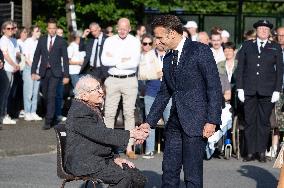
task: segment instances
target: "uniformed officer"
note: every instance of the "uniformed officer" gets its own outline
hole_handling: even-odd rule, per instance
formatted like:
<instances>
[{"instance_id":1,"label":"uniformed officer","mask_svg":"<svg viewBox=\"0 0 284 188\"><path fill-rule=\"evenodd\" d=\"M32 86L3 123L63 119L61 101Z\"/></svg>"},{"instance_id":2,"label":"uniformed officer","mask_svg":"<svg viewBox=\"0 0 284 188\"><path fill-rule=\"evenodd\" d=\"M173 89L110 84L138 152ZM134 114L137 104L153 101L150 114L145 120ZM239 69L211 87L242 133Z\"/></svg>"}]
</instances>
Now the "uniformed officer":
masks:
<instances>
[{"instance_id":1,"label":"uniformed officer","mask_svg":"<svg viewBox=\"0 0 284 188\"><path fill-rule=\"evenodd\" d=\"M259 162L266 162L265 153L268 142L270 130L269 118L271 114L275 102L279 100L279 97L282 86L283 70L283 59L280 45L274 42L269 40L270 30L274 27L268 20L260 20L253 25L256 30L257 39L253 40L245 41L242 46L238 54L237 81L238 97L241 102L244 102L244 112L245 120L244 124L245 128L244 131L245 143L247 151L247 155L242 161L251 161L258 157Z\"/></svg>"}]
</instances>

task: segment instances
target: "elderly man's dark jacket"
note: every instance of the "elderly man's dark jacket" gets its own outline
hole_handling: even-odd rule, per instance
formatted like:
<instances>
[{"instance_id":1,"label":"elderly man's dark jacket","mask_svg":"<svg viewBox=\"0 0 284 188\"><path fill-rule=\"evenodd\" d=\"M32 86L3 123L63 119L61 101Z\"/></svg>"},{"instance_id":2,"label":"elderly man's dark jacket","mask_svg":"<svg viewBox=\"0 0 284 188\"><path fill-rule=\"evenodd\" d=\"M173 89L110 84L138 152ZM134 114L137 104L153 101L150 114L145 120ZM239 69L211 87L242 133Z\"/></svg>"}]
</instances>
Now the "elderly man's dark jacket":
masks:
<instances>
[{"instance_id":1,"label":"elderly man's dark jacket","mask_svg":"<svg viewBox=\"0 0 284 188\"><path fill-rule=\"evenodd\" d=\"M65 166L67 171L77 176L89 174L94 174L102 170L106 165L106 159L114 158L113 149L119 147L126 148L130 137L129 131L121 130L117 130L111 129L106 127L103 121L98 113L85 104L79 101L73 100L71 107L69 111L66 124L66 128L67 138L65 152Z\"/></svg>"},{"instance_id":2,"label":"elderly man's dark jacket","mask_svg":"<svg viewBox=\"0 0 284 188\"><path fill-rule=\"evenodd\" d=\"M243 89L246 96L247 95L254 95L258 94L264 96L272 96L272 93L275 91L281 92L283 75L283 59L280 45L272 41L268 41L264 47L263 52L259 53L257 44L257 40L250 40L243 43L241 48L238 53L237 81L237 89Z\"/></svg>"},{"instance_id":3,"label":"elderly man's dark jacket","mask_svg":"<svg viewBox=\"0 0 284 188\"><path fill-rule=\"evenodd\" d=\"M151 127L155 127L170 98L172 97L173 105L175 108L172 107L171 112L171 117L173 113L173 109L177 112L179 120L184 132L189 136L202 136L205 123L211 123L217 125L221 125L222 94L221 89L221 85L217 68L213 55L209 47L201 43L190 41L187 39L184 44L177 68L174 68L172 63L173 55L171 52L166 54L163 61L163 74L164 74L160 89L148 115L146 121ZM176 74L175 79L173 74Z\"/></svg>"}]
</instances>

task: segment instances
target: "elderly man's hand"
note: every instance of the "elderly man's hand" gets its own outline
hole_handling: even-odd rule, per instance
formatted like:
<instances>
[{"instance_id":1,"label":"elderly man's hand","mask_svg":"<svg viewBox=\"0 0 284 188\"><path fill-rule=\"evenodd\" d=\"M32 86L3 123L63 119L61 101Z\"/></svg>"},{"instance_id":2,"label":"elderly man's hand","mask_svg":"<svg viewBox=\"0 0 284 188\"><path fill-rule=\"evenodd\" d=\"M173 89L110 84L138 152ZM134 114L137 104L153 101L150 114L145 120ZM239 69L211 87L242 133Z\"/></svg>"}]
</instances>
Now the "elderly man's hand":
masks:
<instances>
[{"instance_id":1,"label":"elderly man's hand","mask_svg":"<svg viewBox=\"0 0 284 188\"><path fill-rule=\"evenodd\" d=\"M116 164L122 168L123 168L123 164L122 166L123 163L127 164L130 168L135 168L135 167L134 163L131 162L125 159L119 157L114 159L115 164Z\"/></svg>"},{"instance_id":2,"label":"elderly man's hand","mask_svg":"<svg viewBox=\"0 0 284 188\"><path fill-rule=\"evenodd\" d=\"M142 123L142 127L140 124L140 126L135 128L131 130L130 131L130 137L135 139L135 143L138 144L142 144L146 139L149 135L150 131L150 126L144 125Z\"/></svg>"}]
</instances>

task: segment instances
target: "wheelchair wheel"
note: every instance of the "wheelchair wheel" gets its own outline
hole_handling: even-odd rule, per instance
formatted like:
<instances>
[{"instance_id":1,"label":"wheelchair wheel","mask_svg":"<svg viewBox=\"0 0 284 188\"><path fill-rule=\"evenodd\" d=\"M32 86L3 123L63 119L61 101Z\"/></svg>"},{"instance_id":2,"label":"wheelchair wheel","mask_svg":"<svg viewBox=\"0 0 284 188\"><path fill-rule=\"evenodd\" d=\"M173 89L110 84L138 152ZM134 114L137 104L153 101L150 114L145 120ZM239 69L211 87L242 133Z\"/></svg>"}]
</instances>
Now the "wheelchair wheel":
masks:
<instances>
[{"instance_id":1,"label":"wheelchair wheel","mask_svg":"<svg viewBox=\"0 0 284 188\"><path fill-rule=\"evenodd\" d=\"M240 140L239 131L238 122L238 118L239 117L235 116L233 122L232 135L233 151L237 158L238 160L240 157L240 142L239 144Z\"/></svg>"}]
</instances>

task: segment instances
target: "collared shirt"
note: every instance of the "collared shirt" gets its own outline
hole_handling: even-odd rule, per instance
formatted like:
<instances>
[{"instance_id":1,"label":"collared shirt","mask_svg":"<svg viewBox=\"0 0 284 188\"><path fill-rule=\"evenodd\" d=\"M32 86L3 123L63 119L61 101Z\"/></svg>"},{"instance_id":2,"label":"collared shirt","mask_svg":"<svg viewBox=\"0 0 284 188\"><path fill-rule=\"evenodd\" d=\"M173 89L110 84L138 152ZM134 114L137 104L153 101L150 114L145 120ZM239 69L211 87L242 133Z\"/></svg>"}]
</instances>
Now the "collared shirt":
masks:
<instances>
[{"instance_id":1,"label":"collared shirt","mask_svg":"<svg viewBox=\"0 0 284 188\"><path fill-rule=\"evenodd\" d=\"M263 42L262 46L263 48L266 44L268 40L269 39L263 40L262 40L258 38L256 39L259 53L262 51L260 51L261 43L262 42Z\"/></svg>"},{"instance_id":2,"label":"collared shirt","mask_svg":"<svg viewBox=\"0 0 284 188\"><path fill-rule=\"evenodd\" d=\"M211 48L211 49L213 53L214 58L216 63L217 64L222 61L226 60L223 49L221 46L218 50L217 48L217 50L212 47Z\"/></svg>"},{"instance_id":3,"label":"collared shirt","mask_svg":"<svg viewBox=\"0 0 284 188\"><path fill-rule=\"evenodd\" d=\"M110 66L108 73L112 75L127 75L131 74L136 73L137 67L139 63L140 59L141 45L139 40L135 37L129 34L128 34L126 38L125 39L121 39L118 35L115 35L106 39L104 45L103 51L101 56L102 64L106 66Z\"/></svg>"},{"instance_id":4,"label":"collared shirt","mask_svg":"<svg viewBox=\"0 0 284 188\"><path fill-rule=\"evenodd\" d=\"M47 44L47 48L49 51L49 48L51 37L52 36L48 35ZM56 35L52 37L52 47L54 44L54 40L55 42Z\"/></svg>"},{"instance_id":5,"label":"collared shirt","mask_svg":"<svg viewBox=\"0 0 284 188\"><path fill-rule=\"evenodd\" d=\"M92 49L92 53L90 59L90 65L93 66L94 66L94 63L96 63L96 67L100 67L101 66L100 57L99 59L99 54L101 46L102 41L103 33L101 32L98 38L94 40L94 43ZM93 62L95 59L95 55L97 56L96 61L97 62ZM99 45L97 51L97 55L96 52L97 45Z\"/></svg>"},{"instance_id":6,"label":"collared shirt","mask_svg":"<svg viewBox=\"0 0 284 188\"><path fill-rule=\"evenodd\" d=\"M191 36L191 40L193 41L197 41L198 35L199 34L194 34L196 35Z\"/></svg>"},{"instance_id":7,"label":"collared shirt","mask_svg":"<svg viewBox=\"0 0 284 188\"><path fill-rule=\"evenodd\" d=\"M177 65L179 62L182 51L186 38L187 37L183 37L179 44L178 45L175 50L178 50L178 60Z\"/></svg>"}]
</instances>

